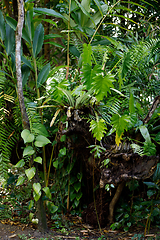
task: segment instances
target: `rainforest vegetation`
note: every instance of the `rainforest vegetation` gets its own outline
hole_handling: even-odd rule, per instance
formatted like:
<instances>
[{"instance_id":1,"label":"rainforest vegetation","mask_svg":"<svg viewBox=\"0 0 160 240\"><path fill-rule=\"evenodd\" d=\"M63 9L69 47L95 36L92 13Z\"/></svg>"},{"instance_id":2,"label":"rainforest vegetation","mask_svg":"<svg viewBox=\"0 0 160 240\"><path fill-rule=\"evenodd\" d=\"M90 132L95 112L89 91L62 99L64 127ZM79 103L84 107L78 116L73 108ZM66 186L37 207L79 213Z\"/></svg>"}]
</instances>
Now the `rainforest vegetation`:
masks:
<instances>
[{"instance_id":1,"label":"rainforest vegetation","mask_svg":"<svg viewBox=\"0 0 160 240\"><path fill-rule=\"evenodd\" d=\"M36 224L41 231L45 231L48 227L46 222L51 221L54 228L60 228L64 227L63 216L79 216L88 224L100 230L108 225L112 230L121 229L128 231L135 226L141 226L146 233L153 226L160 227L160 123L160 5L158 0L136 0L130 1L116 0L42 0L36 1L2 0L0 4L0 175L1 191L0 220L9 219Z\"/></svg>"}]
</instances>

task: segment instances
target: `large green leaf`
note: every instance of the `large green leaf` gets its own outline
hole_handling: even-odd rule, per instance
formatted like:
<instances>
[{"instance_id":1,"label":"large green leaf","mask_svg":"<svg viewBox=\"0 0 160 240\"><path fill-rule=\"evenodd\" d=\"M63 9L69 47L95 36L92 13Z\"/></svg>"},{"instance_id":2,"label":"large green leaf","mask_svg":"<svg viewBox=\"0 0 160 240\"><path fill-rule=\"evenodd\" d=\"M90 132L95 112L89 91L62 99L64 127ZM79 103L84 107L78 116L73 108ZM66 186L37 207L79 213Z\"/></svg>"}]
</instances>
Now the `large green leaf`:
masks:
<instances>
[{"instance_id":1,"label":"large green leaf","mask_svg":"<svg viewBox=\"0 0 160 240\"><path fill-rule=\"evenodd\" d=\"M13 29L7 24L6 25L6 31L5 44L7 55L10 55L13 50L14 52L15 42L15 33Z\"/></svg>"},{"instance_id":2,"label":"large green leaf","mask_svg":"<svg viewBox=\"0 0 160 240\"><path fill-rule=\"evenodd\" d=\"M41 184L39 183L33 183L33 188L36 194L38 194L40 192L41 188Z\"/></svg>"},{"instance_id":3,"label":"large green leaf","mask_svg":"<svg viewBox=\"0 0 160 240\"><path fill-rule=\"evenodd\" d=\"M90 122L90 131L92 131L94 137L99 141L101 141L102 137L103 139L104 133L106 133L106 129L107 129L105 125L105 121L102 119L99 120L99 118L97 121L93 120Z\"/></svg>"},{"instance_id":4,"label":"large green leaf","mask_svg":"<svg viewBox=\"0 0 160 240\"><path fill-rule=\"evenodd\" d=\"M84 82L85 86L86 84L86 89L89 90L91 89L93 81L93 79L96 75L97 74L102 72L101 67L102 66L96 65L95 65L93 69L92 66L88 64L84 64L82 70L82 78Z\"/></svg>"},{"instance_id":5,"label":"large green leaf","mask_svg":"<svg viewBox=\"0 0 160 240\"><path fill-rule=\"evenodd\" d=\"M146 126L140 126L139 128L142 135L147 142L151 142L151 140L150 135Z\"/></svg>"},{"instance_id":6,"label":"large green leaf","mask_svg":"<svg viewBox=\"0 0 160 240\"><path fill-rule=\"evenodd\" d=\"M36 29L35 32L33 42L33 52L35 59L42 48L43 43L44 39L44 29L42 24L39 24Z\"/></svg>"},{"instance_id":7,"label":"large green leaf","mask_svg":"<svg viewBox=\"0 0 160 240\"><path fill-rule=\"evenodd\" d=\"M34 141L34 135L31 133L30 132L28 129L24 129L21 134L22 139L23 137L24 143L29 143Z\"/></svg>"},{"instance_id":8,"label":"large green leaf","mask_svg":"<svg viewBox=\"0 0 160 240\"><path fill-rule=\"evenodd\" d=\"M53 16L59 18L63 18L64 20L65 17L59 13L53 10L54 9L40 8L33 8L34 10L34 12L41 14L45 14L51 16Z\"/></svg>"},{"instance_id":9,"label":"large green leaf","mask_svg":"<svg viewBox=\"0 0 160 240\"><path fill-rule=\"evenodd\" d=\"M50 69L50 63L49 63L45 65L42 69L38 75L37 85L37 89L38 88L47 80Z\"/></svg>"},{"instance_id":10,"label":"large green leaf","mask_svg":"<svg viewBox=\"0 0 160 240\"><path fill-rule=\"evenodd\" d=\"M126 115L121 116L118 114L116 114L112 116L111 120L111 124L113 124L113 128L117 129L116 130L116 143L118 146L121 141L122 135L125 129L126 131L130 123L130 116Z\"/></svg>"},{"instance_id":11,"label":"large green leaf","mask_svg":"<svg viewBox=\"0 0 160 240\"><path fill-rule=\"evenodd\" d=\"M34 176L36 172L36 168L35 167L31 167L33 168L30 168L26 170L25 171L26 176L27 174L28 180L31 180Z\"/></svg>"},{"instance_id":12,"label":"large green leaf","mask_svg":"<svg viewBox=\"0 0 160 240\"><path fill-rule=\"evenodd\" d=\"M102 74L95 76L93 79L92 85L94 90L95 90L97 100L100 101L102 100L104 96L107 96L107 92L111 93L110 92L110 88L114 88L113 84L111 83L115 81L115 80L113 75L109 74L105 76L104 77Z\"/></svg>"},{"instance_id":13,"label":"large green leaf","mask_svg":"<svg viewBox=\"0 0 160 240\"><path fill-rule=\"evenodd\" d=\"M17 21L14 19L8 16L6 16L6 21L9 26L15 31L17 26Z\"/></svg>"},{"instance_id":14,"label":"large green leaf","mask_svg":"<svg viewBox=\"0 0 160 240\"><path fill-rule=\"evenodd\" d=\"M50 136L49 135L44 125L40 123L36 122L38 123L33 123L32 128L32 129L36 134L45 136L46 137Z\"/></svg>"},{"instance_id":15,"label":"large green leaf","mask_svg":"<svg viewBox=\"0 0 160 240\"><path fill-rule=\"evenodd\" d=\"M27 36L28 38L29 36L29 41L31 42L33 41L34 33L33 17L33 9L29 9L31 10L27 11L25 19L25 31L26 29L25 33Z\"/></svg>"},{"instance_id":16,"label":"large green leaf","mask_svg":"<svg viewBox=\"0 0 160 240\"><path fill-rule=\"evenodd\" d=\"M0 11L0 40L1 38L3 42L5 38L5 23L2 11Z\"/></svg>"},{"instance_id":17,"label":"large green leaf","mask_svg":"<svg viewBox=\"0 0 160 240\"><path fill-rule=\"evenodd\" d=\"M45 136L39 135L36 137L36 139L35 143L34 143L36 147L42 147L48 144L49 143L51 143L51 141L47 138Z\"/></svg>"},{"instance_id":18,"label":"large green leaf","mask_svg":"<svg viewBox=\"0 0 160 240\"><path fill-rule=\"evenodd\" d=\"M90 44L87 45L86 42L84 45L83 43L83 47L82 60L83 64L87 64L91 66L92 65L91 58L92 60L91 54L92 56L92 49Z\"/></svg>"},{"instance_id":19,"label":"large green leaf","mask_svg":"<svg viewBox=\"0 0 160 240\"><path fill-rule=\"evenodd\" d=\"M77 1L79 0L75 0L75 1L81 10L81 14L79 14L79 22L80 22L82 27L85 27L86 22L87 24L88 19L89 19L93 22L94 26L96 26L92 17L89 13L90 11L90 2L92 1L88 0L82 0L81 4L80 2Z\"/></svg>"},{"instance_id":20,"label":"large green leaf","mask_svg":"<svg viewBox=\"0 0 160 240\"><path fill-rule=\"evenodd\" d=\"M23 157L28 155L29 156L33 155L35 151L34 150L32 146L28 146L24 149L23 153Z\"/></svg>"}]
</instances>

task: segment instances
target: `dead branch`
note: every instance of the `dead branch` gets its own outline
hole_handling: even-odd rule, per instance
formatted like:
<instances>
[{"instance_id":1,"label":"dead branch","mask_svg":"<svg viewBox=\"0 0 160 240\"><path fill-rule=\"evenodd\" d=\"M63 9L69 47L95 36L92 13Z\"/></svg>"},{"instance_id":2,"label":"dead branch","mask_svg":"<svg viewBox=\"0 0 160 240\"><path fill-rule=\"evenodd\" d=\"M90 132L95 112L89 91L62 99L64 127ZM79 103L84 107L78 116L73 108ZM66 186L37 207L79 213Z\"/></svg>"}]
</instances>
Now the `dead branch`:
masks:
<instances>
[{"instance_id":1,"label":"dead branch","mask_svg":"<svg viewBox=\"0 0 160 240\"><path fill-rule=\"evenodd\" d=\"M159 95L157 96L156 96L150 109L147 115L143 121L144 124L147 124L151 118L154 112L157 107L157 106L160 102L160 95Z\"/></svg>"}]
</instances>

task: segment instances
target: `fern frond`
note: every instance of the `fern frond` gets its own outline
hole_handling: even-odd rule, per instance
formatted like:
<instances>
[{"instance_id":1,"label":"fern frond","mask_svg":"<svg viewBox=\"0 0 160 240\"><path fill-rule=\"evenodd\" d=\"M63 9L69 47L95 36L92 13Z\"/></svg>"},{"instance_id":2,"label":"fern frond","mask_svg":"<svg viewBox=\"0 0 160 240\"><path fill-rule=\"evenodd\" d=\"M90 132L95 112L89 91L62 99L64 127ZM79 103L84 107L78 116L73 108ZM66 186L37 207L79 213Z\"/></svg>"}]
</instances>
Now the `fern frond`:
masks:
<instances>
[{"instance_id":1,"label":"fern frond","mask_svg":"<svg viewBox=\"0 0 160 240\"><path fill-rule=\"evenodd\" d=\"M144 149L137 144L131 144L131 146L133 149L134 153L136 153L140 155L141 156L145 155L144 154Z\"/></svg>"}]
</instances>

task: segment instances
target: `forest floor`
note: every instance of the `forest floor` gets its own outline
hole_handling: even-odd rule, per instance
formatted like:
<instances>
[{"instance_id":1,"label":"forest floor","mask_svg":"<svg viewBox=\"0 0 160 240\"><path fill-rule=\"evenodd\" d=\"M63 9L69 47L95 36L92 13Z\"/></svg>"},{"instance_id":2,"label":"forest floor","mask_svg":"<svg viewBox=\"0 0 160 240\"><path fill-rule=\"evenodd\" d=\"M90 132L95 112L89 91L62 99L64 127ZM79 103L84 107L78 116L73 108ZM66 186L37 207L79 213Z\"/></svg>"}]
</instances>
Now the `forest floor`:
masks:
<instances>
[{"instance_id":1,"label":"forest floor","mask_svg":"<svg viewBox=\"0 0 160 240\"><path fill-rule=\"evenodd\" d=\"M100 231L96 229L90 228L90 226L82 224L80 229L80 227L73 226L70 230L64 229L63 228L60 230L50 229L45 233L39 232L34 226L26 224L18 224L16 225L11 222L9 223L2 221L1 220L0 227L0 239L7 240L20 240L18 239L27 240L32 240L30 239L39 240L93 240L114 240L133 240L141 240L145 239L150 240L160 240L160 229L151 229L149 233L144 236L144 230L142 229L135 229L131 232L116 231L112 231L106 228L102 229L102 233L100 233Z\"/></svg>"}]
</instances>

